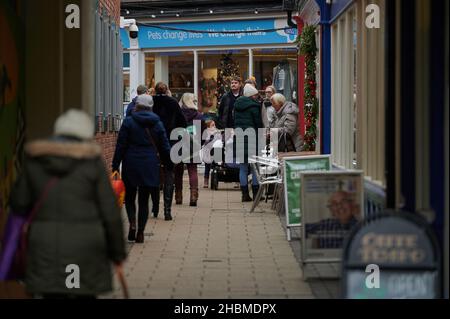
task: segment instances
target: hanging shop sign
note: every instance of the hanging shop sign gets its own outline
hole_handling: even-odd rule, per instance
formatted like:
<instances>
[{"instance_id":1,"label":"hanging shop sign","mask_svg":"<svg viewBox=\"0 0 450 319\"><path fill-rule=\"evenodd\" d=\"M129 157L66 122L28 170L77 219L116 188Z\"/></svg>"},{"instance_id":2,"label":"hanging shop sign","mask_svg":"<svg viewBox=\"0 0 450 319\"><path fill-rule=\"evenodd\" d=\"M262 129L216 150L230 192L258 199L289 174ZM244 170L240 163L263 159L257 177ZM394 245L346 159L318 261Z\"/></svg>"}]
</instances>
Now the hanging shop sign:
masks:
<instances>
[{"instance_id":1,"label":"hanging shop sign","mask_svg":"<svg viewBox=\"0 0 450 319\"><path fill-rule=\"evenodd\" d=\"M301 226L302 222L301 211L301 199L299 195L301 186L300 173L303 171L329 171L331 168L331 161L329 155L322 155L320 156L286 157L284 159L284 179L286 219L286 222L288 234L288 240L290 240L290 227L296 227Z\"/></svg>"},{"instance_id":2,"label":"hanging shop sign","mask_svg":"<svg viewBox=\"0 0 450 319\"><path fill-rule=\"evenodd\" d=\"M265 20L224 21L185 23L158 24L157 27L151 26L139 25L139 34L138 39L140 48L160 48L177 47L208 46L228 46L232 45L267 44L286 44L293 43L297 36L297 29L287 27L286 19L263 19ZM207 31L207 33L188 32L190 31ZM267 31L268 30L281 29L288 28L283 30Z\"/></svg>"},{"instance_id":3,"label":"hanging shop sign","mask_svg":"<svg viewBox=\"0 0 450 319\"><path fill-rule=\"evenodd\" d=\"M330 171L328 172L301 172L301 181L302 227L302 263L329 263L341 261L344 242L351 231L363 217L364 205L364 187L362 171Z\"/></svg>"},{"instance_id":4,"label":"hanging shop sign","mask_svg":"<svg viewBox=\"0 0 450 319\"><path fill-rule=\"evenodd\" d=\"M365 221L354 230L349 238L344 251L343 274L343 292L344 298L359 299L429 299L440 298L441 294L440 277L440 253L435 235L425 220L416 215L403 212L386 211L378 216Z\"/></svg>"}]
</instances>

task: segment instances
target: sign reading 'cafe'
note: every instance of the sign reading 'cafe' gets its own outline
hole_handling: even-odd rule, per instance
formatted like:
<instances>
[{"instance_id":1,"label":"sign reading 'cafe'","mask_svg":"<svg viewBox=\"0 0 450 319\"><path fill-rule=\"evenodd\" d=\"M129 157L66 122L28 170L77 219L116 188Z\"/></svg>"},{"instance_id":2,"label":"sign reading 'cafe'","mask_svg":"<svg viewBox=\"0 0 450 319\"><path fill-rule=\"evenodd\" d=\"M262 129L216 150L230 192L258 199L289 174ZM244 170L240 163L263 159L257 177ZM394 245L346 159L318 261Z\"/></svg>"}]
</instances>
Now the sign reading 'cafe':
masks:
<instances>
[{"instance_id":1,"label":"sign reading 'cafe'","mask_svg":"<svg viewBox=\"0 0 450 319\"><path fill-rule=\"evenodd\" d=\"M416 215L402 212L385 212L387 213L366 221L354 230L345 247L343 269L343 292L345 298L358 299L383 299L402 298L425 299L441 298L440 261L439 251L436 239L429 225L421 218Z\"/></svg>"}]
</instances>

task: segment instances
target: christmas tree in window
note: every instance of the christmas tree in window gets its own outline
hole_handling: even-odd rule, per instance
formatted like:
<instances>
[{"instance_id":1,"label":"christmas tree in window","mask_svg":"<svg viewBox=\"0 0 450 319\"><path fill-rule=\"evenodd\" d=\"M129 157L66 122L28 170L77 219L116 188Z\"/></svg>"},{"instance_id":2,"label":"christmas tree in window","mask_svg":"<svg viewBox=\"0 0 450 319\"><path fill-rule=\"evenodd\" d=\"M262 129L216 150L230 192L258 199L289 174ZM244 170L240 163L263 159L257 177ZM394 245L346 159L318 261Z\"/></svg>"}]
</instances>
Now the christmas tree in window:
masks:
<instances>
[{"instance_id":1,"label":"christmas tree in window","mask_svg":"<svg viewBox=\"0 0 450 319\"><path fill-rule=\"evenodd\" d=\"M217 92L217 97L219 102L223 95L231 90L231 82L232 78L239 75L239 63L234 61L231 57L232 53L222 55L222 60L221 58L219 69L218 67Z\"/></svg>"}]
</instances>

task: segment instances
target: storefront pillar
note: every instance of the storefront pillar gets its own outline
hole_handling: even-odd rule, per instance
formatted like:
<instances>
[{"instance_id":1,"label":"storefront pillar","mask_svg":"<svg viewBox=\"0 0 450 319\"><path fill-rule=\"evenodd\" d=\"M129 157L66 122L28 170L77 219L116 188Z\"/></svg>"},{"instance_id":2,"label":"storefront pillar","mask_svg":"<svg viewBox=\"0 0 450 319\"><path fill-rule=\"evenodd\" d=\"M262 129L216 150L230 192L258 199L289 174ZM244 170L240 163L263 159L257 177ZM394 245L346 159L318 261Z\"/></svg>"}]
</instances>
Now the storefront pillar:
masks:
<instances>
[{"instance_id":1,"label":"storefront pillar","mask_svg":"<svg viewBox=\"0 0 450 319\"><path fill-rule=\"evenodd\" d=\"M249 56L249 76L248 76L249 78L253 76L254 76L254 72L253 59L253 50L251 49L248 50Z\"/></svg>"},{"instance_id":2,"label":"storefront pillar","mask_svg":"<svg viewBox=\"0 0 450 319\"><path fill-rule=\"evenodd\" d=\"M145 54L138 50L140 49L136 49L130 52L130 99L134 99L137 95L137 87L145 82Z\"/></svg>"},{"instance_id":3,"label":"storefront pillar","mask_svg":"<svg viewBox=\"0 0 450 319\"><path fill-rule=\"evenodd\" d=\"M155 82L157 83L161 81L167 84L169 84L169 58L168 56L156 55L155 58Z\"/></svg>"},{"instance_id":4,"label":"storefront pillar","mask_svg":"<svg viewBox=\"0 0 450 319\"><path fill-rule=\"evenodd\" d=\"M199 70L198 55L198 51L196 50L193 51L194 55L194 94L198 101L199 101Z\"/></svg>"}]
</instances>

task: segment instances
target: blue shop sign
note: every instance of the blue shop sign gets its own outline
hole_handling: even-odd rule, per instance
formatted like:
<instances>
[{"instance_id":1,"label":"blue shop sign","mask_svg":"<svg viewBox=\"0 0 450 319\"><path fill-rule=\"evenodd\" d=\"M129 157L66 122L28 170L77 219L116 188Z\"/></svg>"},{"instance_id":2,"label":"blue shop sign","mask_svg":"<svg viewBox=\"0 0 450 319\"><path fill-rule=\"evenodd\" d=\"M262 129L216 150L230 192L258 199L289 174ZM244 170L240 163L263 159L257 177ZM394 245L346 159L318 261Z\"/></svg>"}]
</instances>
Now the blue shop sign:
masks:
<instances>
[{"instance_id":1,"label":"blue shop sign","mask_svg":"<svg viewBox=\"0 0 450 319\"><path fill-rule=\"evenodd\" d=\"M293 28L268 32L264 30L283 28L287 28L286 19L266 19L264 20L232 21L204 22L175 24L161 24L160 28L139 25L139 48L146 48L190 47L197 46L217 46L269 44L286 44L293 43L297 36L297 30ZM188 30L203 31L207 31L212 33L196 33L179 30L167 29L163 29L166 27ZM236 33L219 33L224 31L231 32L236 31ZM249 33L237 32L239 31L252 31Z\"/></svg>"},{"instance_id":2,"label":"blue shop sign","mask_svg":"<svg viewBox=\"0 0 450 319\"><path fill-rule=\"evenodd\" d=\"M120 31L120 36L123 48L127 48L126 49L130 48L130 42L129 35L127 30L123 28L121 28Z\"/></svg>"}]
</instances>

